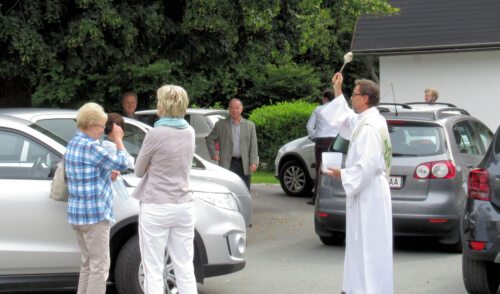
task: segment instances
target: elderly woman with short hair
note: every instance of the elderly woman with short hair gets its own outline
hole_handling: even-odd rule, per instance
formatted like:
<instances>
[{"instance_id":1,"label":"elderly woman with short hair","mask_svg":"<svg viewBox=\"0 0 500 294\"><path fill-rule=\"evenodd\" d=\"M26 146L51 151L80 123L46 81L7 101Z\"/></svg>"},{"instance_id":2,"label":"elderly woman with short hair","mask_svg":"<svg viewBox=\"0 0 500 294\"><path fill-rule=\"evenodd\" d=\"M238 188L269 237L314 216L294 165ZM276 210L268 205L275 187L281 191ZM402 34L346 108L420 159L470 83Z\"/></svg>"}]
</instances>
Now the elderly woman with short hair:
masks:
<instances>
[{"instance_id":1,"label":"elderly woman with short hair","mask_svg":"<svg viewBox=\"0 0 500 294\"><path fill-rule=\"evenodd\" d=\"M195 134L193 128L183 119L189 102L186 91L182 87L171 85L165 85L157 90L157 113L160 119L154 124L154 128L147 133L136 161L135 170L136 175L143 178L135 190L133 196L141 201L139 217L139 229L140 247L145 277L144 282L144 290L145 294L164 293L164 286L163 275L165 260L165 248L167 248L171 258L176 276L177 286L180 294L188 294L197 293L197 287L194 273L193 260L194 250L193 245L195 220L192 193L189 188L189 178L195 147Z\"/></svg>"},{"instance_id":2,"label":"elderly woman with short hair","mask_svg":"<svg viewBox=\"0 0 500 294\"><path fill-rule=\"evenodd\" d=\"M77 294L104 294L106 290L106 282L109 273L110 261L109 247L110 223L114 221L111 184L112 180L112 170L126 169L127 161L122 140L124 131L117 125L113 125L111 132L115 139L115 143L118 151L113 153L108 151L100 145L99 138L103 135L107 116L102 107L95 103L87 103L79 109L76 117L78 130L72 140L68 144L64 158L69 193L68 204L68 222L73 226L81 252L82 265L81 266Z\"/></svg>"}]
</instances>

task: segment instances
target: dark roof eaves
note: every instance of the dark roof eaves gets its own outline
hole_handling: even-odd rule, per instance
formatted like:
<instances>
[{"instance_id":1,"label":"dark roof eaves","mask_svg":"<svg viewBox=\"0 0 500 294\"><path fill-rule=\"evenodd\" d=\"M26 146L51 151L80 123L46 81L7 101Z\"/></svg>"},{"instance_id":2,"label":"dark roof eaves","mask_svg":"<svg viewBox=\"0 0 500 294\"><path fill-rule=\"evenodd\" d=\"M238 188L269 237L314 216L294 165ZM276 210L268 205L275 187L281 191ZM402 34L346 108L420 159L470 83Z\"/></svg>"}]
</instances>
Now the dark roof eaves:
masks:
<instances>
[{"instance_id":1,"label":"dark roof eaves","mask_svg":"<svg viewBox=\"0 0 500 294\"><path fill-rule=\"evenodd\" d=\"M352 52L358 55L396 55L417 54L439 53L460 52L481 51L496 50L500 49L500 43L480 43L476 44L459 45L421 46L416 47L388 48L366 49L355 49L351 48Z\"/></svg>"}]
</instances>

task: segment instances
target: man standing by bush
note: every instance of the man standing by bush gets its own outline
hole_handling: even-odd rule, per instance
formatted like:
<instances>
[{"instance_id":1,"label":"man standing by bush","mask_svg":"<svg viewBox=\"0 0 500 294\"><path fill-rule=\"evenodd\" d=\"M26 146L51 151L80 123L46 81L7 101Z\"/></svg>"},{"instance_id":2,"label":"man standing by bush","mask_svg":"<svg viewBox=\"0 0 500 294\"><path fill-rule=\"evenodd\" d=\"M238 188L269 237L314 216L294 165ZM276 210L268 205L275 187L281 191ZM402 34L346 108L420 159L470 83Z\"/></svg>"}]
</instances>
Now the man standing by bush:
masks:
<instances>
[{"instance_id":1,"label":"man standing by bush","mask_svg":"<svg viewBox=\"0 0 500 294\"><path fill-rule=\"evenodd\" d=\"M230 170L242 177L249 190L250 188L251 173L255 172L259 163L257 139L255 126L253 122L242 118L243 104L238 98L232 98L229 102L229 109L230 117L226 119L218 121L211 132L206 138L207 147L211 158L216 161L218 161L220 166ZM216 143L219 143L219 153L215 150Z\"/></svg>"},{"instance_id":2,"label":"man standing by bush","mask_svg":"<svg viewBox=\"0 0 500 294\"><path fill-rule=\"evenodd\" d=\"M315 142L315 151L316 173L316 177L313 197L307 202L310 204L314 204L318 192L318 188L320 169L322 158L322 153L328 150L329 147L337 135L336 129L330 127L329 123L318 113L331 101L335 98L334 94L332 90L325 90L322 95L322 105L318 106L312 113L306 126L309 138L310 139Z\"/></svg>"}]
</instances>

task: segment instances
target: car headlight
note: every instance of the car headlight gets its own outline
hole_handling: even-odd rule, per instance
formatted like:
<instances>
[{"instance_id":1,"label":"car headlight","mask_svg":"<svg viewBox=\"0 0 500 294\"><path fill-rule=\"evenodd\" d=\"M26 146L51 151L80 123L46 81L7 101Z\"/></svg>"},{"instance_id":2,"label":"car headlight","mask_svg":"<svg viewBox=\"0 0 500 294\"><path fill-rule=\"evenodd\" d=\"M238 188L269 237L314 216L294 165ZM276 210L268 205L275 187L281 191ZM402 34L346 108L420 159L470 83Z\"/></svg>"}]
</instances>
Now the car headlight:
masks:
<instances>
[{"instance_id":1,"label":"car headlight","mask_svg":"<svg viewBox=\"0 0 500 294\"><path fill-rule=\"evenodd\" d=\"M238 206L235 198L232 193L219 193L207 192L193 191L193 197L197 197L202 200L212 205L220 208L232 210L234 211L238 211Z\"/></svg>"}]
</instances>

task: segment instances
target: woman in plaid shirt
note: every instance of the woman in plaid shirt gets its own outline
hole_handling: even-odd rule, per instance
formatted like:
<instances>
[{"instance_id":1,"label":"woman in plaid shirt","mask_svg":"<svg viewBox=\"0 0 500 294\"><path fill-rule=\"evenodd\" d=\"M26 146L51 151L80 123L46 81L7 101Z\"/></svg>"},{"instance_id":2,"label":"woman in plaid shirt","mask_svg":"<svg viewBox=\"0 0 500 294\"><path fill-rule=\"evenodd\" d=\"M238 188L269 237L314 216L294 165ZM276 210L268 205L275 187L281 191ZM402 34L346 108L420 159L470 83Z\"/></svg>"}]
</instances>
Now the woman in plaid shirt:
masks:
<instances>
[{"instance_id":1,"label":"woman in plaid shirt","mask_svg":"<svg viewBox=\"0 0 500 294\"><path fill-rule=\"evenodd\" d=\"M117 175L113 170L123 170L127 168L127 161L126 154L122 139L124 131L114 123L112 131L117 149L117 153L111 153L100 145L99 140L104 131L107 116L102 107L95 103L87 103L78 110L77 118L77 131L74 138L69 142L64 159L69 192L68 207L68 222L73 226L82 255L82 262L79 279L78 294L104 294L106 290L106 281L108 277L110 263L109 248L110 224L114 219L112 205L112 195L111 184Z\"/></svg>"}]
</instances>

